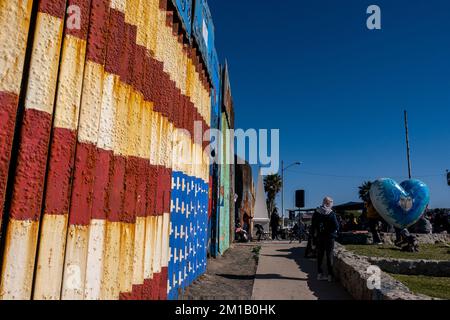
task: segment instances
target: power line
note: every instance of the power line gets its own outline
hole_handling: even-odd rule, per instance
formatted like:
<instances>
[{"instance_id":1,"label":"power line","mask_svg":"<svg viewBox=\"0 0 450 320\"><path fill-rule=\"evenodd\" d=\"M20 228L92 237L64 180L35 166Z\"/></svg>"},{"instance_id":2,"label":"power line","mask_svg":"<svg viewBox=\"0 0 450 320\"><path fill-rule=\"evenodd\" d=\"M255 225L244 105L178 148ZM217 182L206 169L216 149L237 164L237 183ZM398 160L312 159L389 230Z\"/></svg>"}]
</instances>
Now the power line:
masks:
<instances>
[{"instance_id":1,"label":"power line","mask_svg":"<svg viewBox=\"0 0 450 320\"><path fill-rule=\"evenodd\" d=\"M354 179L363 179L370 180L377 179L373 177L375 176L364 176L342 175L333 174L317 173L302 171L288 170L294 173L306 175L324 177L333 178ZM419 178L440 177L444 177L447 175L445 174L432 174L428 175L417 175L414 177ZM403 176L390 176L391 178L406 179L409 177ZM379 175L378 178L380 177Z\"/></svg>"}]
</instances>

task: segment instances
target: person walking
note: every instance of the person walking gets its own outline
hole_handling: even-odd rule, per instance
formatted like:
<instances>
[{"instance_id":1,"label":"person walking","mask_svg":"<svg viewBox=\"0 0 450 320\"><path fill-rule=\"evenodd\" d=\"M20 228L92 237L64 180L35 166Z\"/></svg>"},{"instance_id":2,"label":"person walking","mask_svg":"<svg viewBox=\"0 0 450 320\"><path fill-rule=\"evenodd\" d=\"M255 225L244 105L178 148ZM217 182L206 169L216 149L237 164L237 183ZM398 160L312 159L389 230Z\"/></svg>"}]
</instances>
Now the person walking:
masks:
<instances>
[{"instance_id":1,"label":"person walking","mask_svg":"<svg viewBox=\"0 0 450 320\"><path fill-rule=\"evenodd\" d=\"M279 218L278 212L276 208L275 207L272 213L270 222L272 233L272 240L274 240L278 238L278 232L279 222L280 216Z\"/></svg>"},{"instance_id":2,"label":"person walking","mask_svg":"<svg viewBox=\"0 0 450 320\"><path fill-rule=\"evenodd\" d=\"M330 197L325 197L321 206L317 208L312 218L312 222L313 244L317 249L318 277L317 279L321 281L324 280L333 281L333 265L332 261L335 239L337 238L339 230L339 224L335 213L333 210L333 199ZM324 256L324 254L326 258L328 277L325 276L322 267Z\"/></svg>"}]
</instances>

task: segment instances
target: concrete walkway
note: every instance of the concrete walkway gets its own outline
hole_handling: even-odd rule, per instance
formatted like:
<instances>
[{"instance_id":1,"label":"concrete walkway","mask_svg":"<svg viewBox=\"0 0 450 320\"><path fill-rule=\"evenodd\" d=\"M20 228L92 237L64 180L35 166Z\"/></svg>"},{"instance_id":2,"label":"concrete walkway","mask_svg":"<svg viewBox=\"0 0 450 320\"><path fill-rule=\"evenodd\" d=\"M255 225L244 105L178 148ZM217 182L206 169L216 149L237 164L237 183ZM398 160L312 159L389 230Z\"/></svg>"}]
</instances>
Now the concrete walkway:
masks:
<instances>
[{"instance_id":1,"label":"concrete walkway","mask_svg":"<svg viewBox=\"0 0 450 320\"><path fill-rule=\"evenodd\" d=\"M336 282L330 283L317 280L316 259L304 259L304 254L306 243L301 244L284 242L267 242L262 245L252 296L252 300L346 300L351 299L350 295Z\"/></svg>"}]
</instances>

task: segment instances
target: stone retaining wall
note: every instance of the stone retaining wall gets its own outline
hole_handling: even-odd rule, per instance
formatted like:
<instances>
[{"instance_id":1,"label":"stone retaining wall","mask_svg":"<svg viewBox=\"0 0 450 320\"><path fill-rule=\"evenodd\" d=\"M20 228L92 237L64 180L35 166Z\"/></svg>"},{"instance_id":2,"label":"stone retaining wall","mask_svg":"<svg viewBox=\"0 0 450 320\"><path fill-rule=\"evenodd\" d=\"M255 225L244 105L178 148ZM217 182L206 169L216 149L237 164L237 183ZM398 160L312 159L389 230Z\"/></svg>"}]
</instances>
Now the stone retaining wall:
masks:
<instances>
[{"instance_id":1,"label":"stone retaining wall","mask_svg":"<svg viewBox=\"0 0 450 320\"><path fill-rule=\"evenodd\" d=\"M347 245L351 244L358 245L364 245L372 243L372 237L371 233L354 233L356 234L348 233L343 233L339 236L338 241L339 243ZM417 237L420 244L450 243L450 235L445 233L441 234L413 234ZM393 245L396 238L395 233L382 233L381 236L385 244Z\"/></svg>"},{"instance_id":2,"label":"stone retaining wall","mask_svg":"<svg viewBox=\"0 0 450 320\"><path fill-rule=\"evenodd\" d=\"M434 299L423 295L413 294L407 287L384 272L381 273L381 285L380 289L369 289L367 283L370 276L368 269L372 264L367 257L359 256L347 250L342 246L337 243L334 252L334 271L336 277L354 299L359 300L432 300Z\"/></svg>"},{"instance_id":3,"label":"stone retaining wall","mask_svg":"<svg viewBox=\"0 0 450 320\"><path fill-rule=\"evenodd\" d=\"M446 233L442 233L440 234L413 234L417 237L420 244L426 244L445 243L450 243L450 235ZM382 235L383 239L386 244L394 244L396 238L394 233L385 233L383 234Z\"/></svg>"},{"instance_id":4,"label":"stone retaining wall","mask_svg":"<svg viewBox=\"0 0 450 320\"><path fill-rule=\"evenodd\" d=\"M393 259L387 258L379 258L369 257L368 259L369 263L379 266L383 271L396 274L411 275L419 275L439 277L450 277L450 261L422 260Z\"/></svg>"}]
</instances>

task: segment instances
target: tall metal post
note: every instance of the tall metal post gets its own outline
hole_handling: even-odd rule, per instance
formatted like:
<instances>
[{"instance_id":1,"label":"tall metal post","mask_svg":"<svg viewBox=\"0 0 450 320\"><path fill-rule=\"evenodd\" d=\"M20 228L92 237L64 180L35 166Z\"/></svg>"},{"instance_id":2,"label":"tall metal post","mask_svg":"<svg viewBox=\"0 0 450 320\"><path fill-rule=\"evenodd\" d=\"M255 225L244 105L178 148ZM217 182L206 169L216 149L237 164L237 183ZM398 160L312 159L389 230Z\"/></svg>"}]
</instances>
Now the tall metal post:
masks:
<instances>
[{"instance_id":1,"label":"tall metal post","mask_svg":"<svg viewBox=\"0 0 450 320\"><path fill-rule=\"evenodd\" d=\"M281 198L282 206L282 228L284 228L284 162L282 159L282 166L281 164L282 170L282 200Z\"/></svg>"},{"instance_id":2,"label":"tall metal post","mask_svg":"<svg viewBox=\"0 0 450 320\"><path fill-rule=\"evenodd\" d=\"M406 134L406 138L407 154L408 170L408 174L410 180L412 177L411 163L410 152L409 138L408 121L407 112L405 109L404 114L405 126Z\"/></svg>"}]
</instances>

